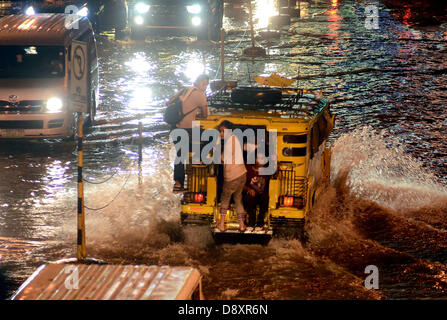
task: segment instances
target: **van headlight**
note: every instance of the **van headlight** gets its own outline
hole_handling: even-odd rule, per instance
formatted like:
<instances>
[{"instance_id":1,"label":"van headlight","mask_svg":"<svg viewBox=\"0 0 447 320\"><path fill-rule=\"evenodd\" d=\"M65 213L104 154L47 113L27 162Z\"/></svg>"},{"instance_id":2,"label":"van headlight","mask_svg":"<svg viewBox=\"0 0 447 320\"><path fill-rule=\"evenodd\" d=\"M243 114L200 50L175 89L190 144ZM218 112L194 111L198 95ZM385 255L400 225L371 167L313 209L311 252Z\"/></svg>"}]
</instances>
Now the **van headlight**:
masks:
<instances>
[{"instance_id":1,"label":"van headlight","mask_svg":"<svg viewBox=\"0 0 447 320\"><path fill-rule=\"evenodd\" d=\"M33 15L35 14L35 10L34 10L33 6L29 6L25 11L25 14L29 15Z\"/></svg>"},{"instance_id":2,"label":"van headlight","mask_svg":"<svg viewBox=\"0 0 447 320\"><path fill-rule=\"evenodd\" d=\"M193 17L191 20L192 25L197 26L199 26L201 23L201 18L199 17Z\"/></svg>"},{"instance_id":3,"label":"van headlight","mask_svg":"<svg viewBox=\"0 0 447 320\"><path fill-rule=\"evenodd\" d=\"M192 14L197 14L201 12L201 6L197 4L192 5L188 6L187 7L187 11Z\"/></svg>"},{"instance_id":4,"label":"van headlight","mask_svg":"<svg viewBox=\"0 0 447 320\"><path fill-rule=\"evenodd\" d=\"M53 97L47 100L46 109L49 112L53 112L51 113L63 111L62 110L63 106L63 100L57 97Z\"/></svg>"},{"instance_id":5,"label":"van headlight","mask_svg":"<svg viewBox=\"0 0 447 320\"><path fill-rule=\"evenodd\" d=\"M150 5L145 4L147 3L140 2L135 5L135 7L136 11L141 14L147 13L149 11L150 7Z\"/></svg>"},{"instance_id":6,"label":"van headlight","mask_svg":"<svg viewBox=\"0 0 447 320\"><path fill-rule=\"evenodd\" d=\"M142 25L144 22L144 18L141 16L136 16L134 19L135 24L140 25Z\"/></svg>"}]
</instances>

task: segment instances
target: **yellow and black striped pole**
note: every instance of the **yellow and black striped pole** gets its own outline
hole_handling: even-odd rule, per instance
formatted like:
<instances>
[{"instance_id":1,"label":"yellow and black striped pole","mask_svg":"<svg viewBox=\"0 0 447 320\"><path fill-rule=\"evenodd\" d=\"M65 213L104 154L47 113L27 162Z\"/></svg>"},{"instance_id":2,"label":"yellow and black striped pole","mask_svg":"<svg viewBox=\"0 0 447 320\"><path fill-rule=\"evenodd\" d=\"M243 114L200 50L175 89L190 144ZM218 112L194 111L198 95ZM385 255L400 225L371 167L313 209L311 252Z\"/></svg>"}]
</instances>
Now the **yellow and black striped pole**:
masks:
<instances>
[{"instance_id":1,"label":"yellow and black striped pole","mask_svg":"<svg viewBox=\"0 0 447 320\"><path fill-rule=\"evenodd\" d=\"M85 234L85 226L84 203L83 180L82 172L83 162L83 117L81 112L78 112L78 188L77 225L77 260L84 260L86 257Z\"/></svg>"}]
</instances>

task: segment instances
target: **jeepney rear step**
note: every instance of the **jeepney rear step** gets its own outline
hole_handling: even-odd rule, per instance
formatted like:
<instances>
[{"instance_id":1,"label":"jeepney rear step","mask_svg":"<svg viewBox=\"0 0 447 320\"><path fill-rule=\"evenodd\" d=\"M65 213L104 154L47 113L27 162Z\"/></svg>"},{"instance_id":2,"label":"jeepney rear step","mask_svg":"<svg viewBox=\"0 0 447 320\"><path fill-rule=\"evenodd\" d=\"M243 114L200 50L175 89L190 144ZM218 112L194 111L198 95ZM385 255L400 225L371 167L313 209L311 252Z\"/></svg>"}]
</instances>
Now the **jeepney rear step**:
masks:
<instances>
[{"instance_id":1,"label":"jeepney rear step","mask_svg":"<svg viewBox=\"0 0 447 320\"><path fill-rule=\"evenodd\" d=\"M271 228L257 231L253 228L247 228L243 233L237 229L229 228L224 231L220 231L218 228L212 227L212 233L213 237L216 244L230 243L251 244L258 244L267 245L273 236L273 232Z\"/></svg>"}]
</instances>

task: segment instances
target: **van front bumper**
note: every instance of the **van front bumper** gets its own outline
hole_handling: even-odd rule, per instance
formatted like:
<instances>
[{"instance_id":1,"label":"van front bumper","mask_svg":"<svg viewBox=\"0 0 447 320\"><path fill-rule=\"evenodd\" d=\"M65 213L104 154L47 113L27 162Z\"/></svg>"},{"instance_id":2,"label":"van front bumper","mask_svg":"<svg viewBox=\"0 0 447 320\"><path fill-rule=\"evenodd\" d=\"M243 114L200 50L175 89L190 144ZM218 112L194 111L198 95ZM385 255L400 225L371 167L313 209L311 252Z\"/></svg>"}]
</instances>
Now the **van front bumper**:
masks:
<instances>
[{"instance_id":1,"label":"van front bumper","mask_svg":"<svg viewBox=\"0 0 447 320\"><path fill-rule=\"evenodd\" d=\"M0 139L30 139L35 138L39 139L50 138L67 138L73 135L73 116L63 113L17 114L8 114L0 113Z\"/></svg>"}]
</instances>

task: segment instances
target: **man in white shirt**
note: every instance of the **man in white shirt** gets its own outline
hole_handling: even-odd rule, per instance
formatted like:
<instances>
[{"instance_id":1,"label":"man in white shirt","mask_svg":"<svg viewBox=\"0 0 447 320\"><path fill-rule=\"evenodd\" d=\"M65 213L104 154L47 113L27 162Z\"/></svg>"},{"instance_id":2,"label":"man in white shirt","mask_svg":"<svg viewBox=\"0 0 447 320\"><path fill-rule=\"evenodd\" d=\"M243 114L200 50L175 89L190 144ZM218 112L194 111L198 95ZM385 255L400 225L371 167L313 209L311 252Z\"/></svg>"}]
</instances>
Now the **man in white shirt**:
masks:
<instances>
[{"instance_id":1,"label":"man in white shirt","mask_svg":"<svg viewBox=\"0 0 447 320\"><path fill-rule=\"evenodd\" d=\"M225 217L230 204L232 194L235 204L235 208L238 215L240 227L239 227L240 231L245 231L245 212L242 200L242 193L246 180L246 170L243 157L243 153L241 143L237 137L232 133L233 125L231 122L224 120L219 126L219 130L221 137L224 142L224 153L222 154L224 171L224 182L221 197L220 220L217 225L217 228L221 231L225 231Z\"/></svg>"}]
</instances>

